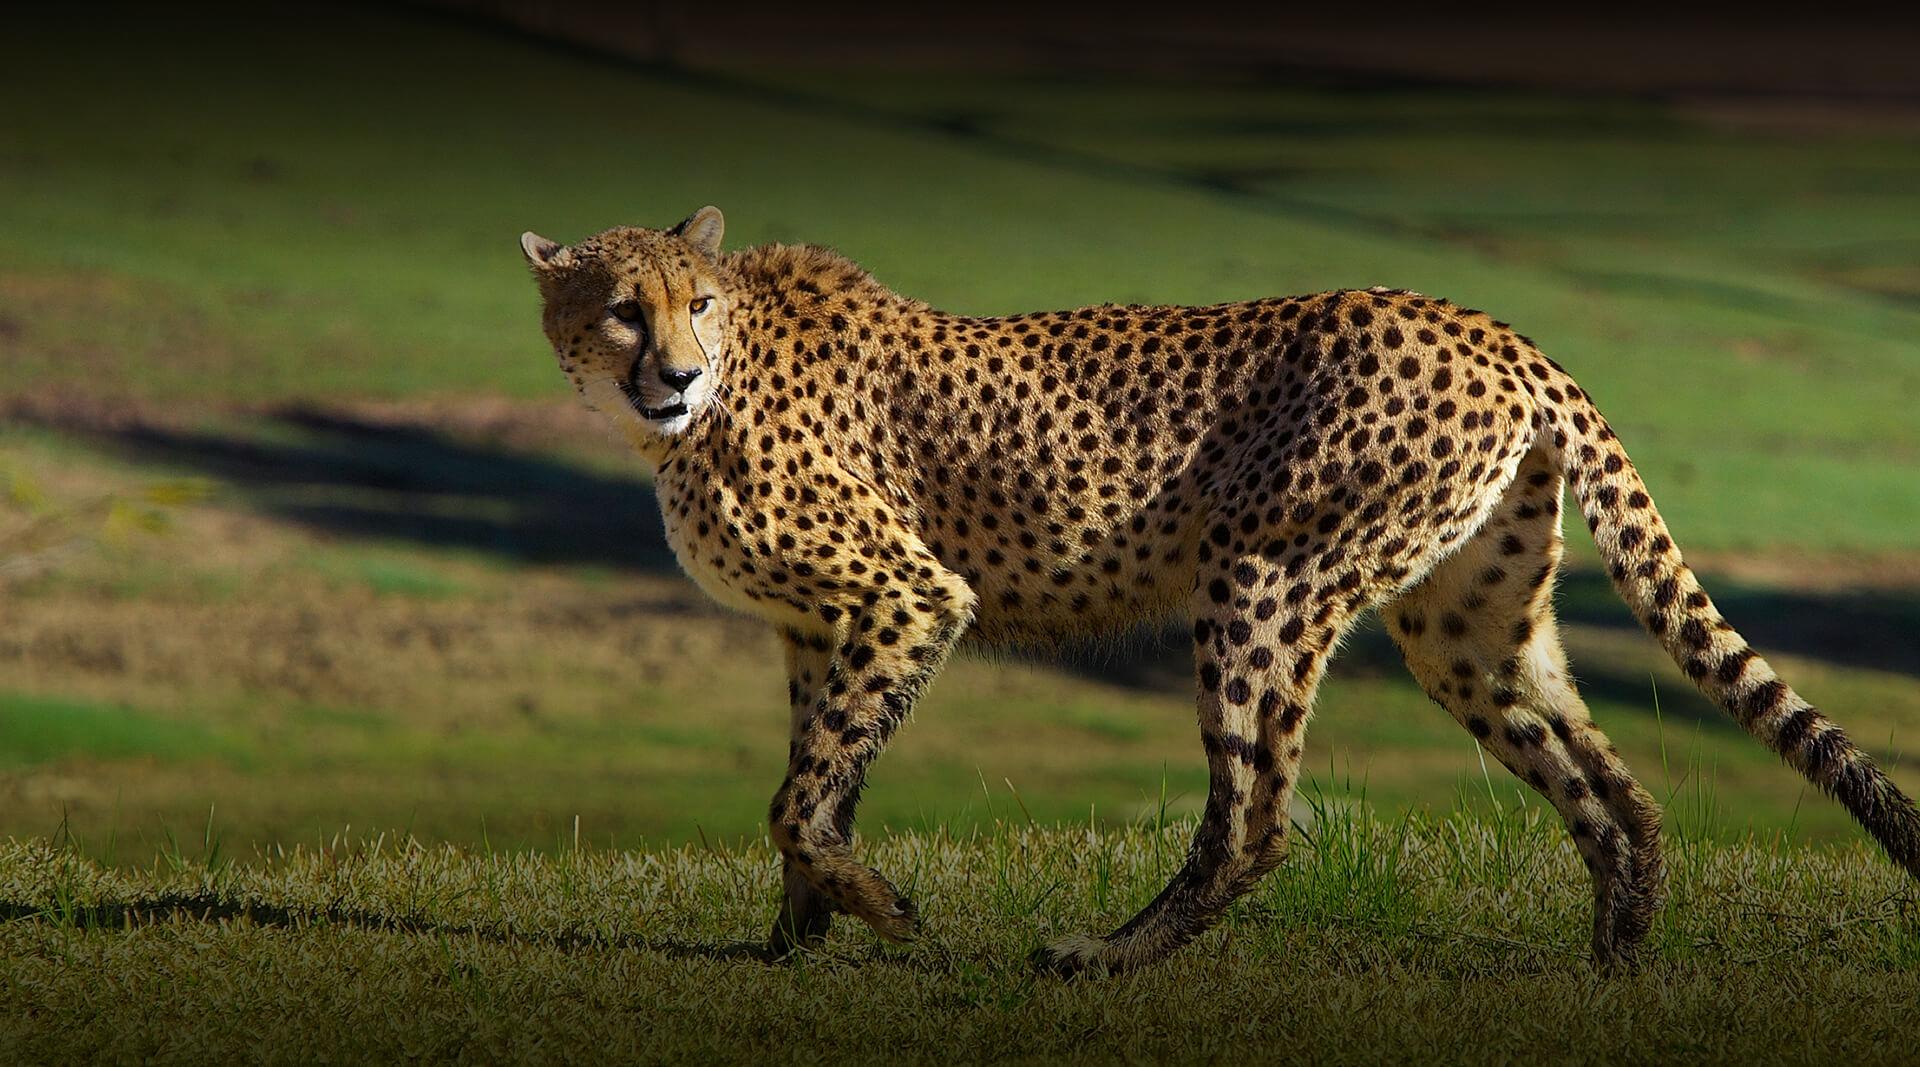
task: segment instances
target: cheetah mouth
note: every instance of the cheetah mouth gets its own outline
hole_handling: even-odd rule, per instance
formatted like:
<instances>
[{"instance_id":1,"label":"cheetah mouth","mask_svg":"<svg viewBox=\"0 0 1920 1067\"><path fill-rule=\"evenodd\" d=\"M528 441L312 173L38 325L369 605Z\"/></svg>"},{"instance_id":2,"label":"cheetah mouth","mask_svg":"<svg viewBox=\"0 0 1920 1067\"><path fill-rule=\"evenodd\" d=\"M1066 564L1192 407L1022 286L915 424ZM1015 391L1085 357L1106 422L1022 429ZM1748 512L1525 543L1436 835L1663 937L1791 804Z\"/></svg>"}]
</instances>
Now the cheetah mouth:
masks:
<instances>
[{"instance_id":1,"label":"cheetah mouth","mask_svg":"<svg viewBox=\"0 0 1920 1067\"><path fill-rule=\"evenodd\" d=\"M683 394L676 394L669 402L656 406L650 406L634 381L633 374L618 379L619 389L632 409L648 421L661 422L687 414L689 410Z\"/></svg>"}]
</instances>

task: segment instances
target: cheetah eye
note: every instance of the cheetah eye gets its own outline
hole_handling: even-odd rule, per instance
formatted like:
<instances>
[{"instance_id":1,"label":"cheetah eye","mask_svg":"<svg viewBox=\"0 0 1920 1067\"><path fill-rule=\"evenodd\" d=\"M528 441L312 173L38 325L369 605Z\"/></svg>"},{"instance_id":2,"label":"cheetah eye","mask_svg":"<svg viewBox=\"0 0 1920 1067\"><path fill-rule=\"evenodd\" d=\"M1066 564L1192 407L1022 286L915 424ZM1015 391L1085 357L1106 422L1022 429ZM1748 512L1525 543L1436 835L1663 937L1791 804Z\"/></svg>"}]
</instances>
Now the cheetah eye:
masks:
<instances>
[{"instance_id":1,"label":"cheetah eye","mask_svg":"<svg viewBox=\"0 0 1920 1067\"><path fill-rule=\"evenodd\" d=\"M642 321L643 316L640 304L636 301L628 300L613 305L610 309L611 314L620 321L631 324L636 324Z\"/></svg>"},{"instance_id":2,"label":"cheetah eye","mask_svg":"<svg viewBox=\"0 0 1920 1067\"><path fill-rule=\"evenodd\" d=\"M699 315L706 311L711 303L710 298L706 297L699 297L690 302L689 307L690 314Z\"/></svg>"}]
</instances>

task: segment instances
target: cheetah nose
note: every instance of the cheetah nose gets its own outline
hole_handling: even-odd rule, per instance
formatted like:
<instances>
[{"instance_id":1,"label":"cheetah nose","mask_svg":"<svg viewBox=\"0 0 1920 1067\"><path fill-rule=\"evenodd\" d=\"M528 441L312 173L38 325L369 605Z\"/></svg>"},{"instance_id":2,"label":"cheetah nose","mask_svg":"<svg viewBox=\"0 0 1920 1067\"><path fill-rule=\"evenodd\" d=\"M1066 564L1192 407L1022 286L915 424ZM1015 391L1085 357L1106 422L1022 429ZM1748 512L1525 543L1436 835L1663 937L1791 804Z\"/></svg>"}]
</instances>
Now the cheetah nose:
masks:
<instances>
[{"instance_id":1,"label":"cheetah nose","mask_svg":"<svg viewBox=\"0 0 1920 1067\"><path fill-rule=\"evenodd\" d=\"M674 369L663 367L658 372L659 379L669 387L682 392L703 373L700 368L680 369Z\"/></svg>"}]
</instances>

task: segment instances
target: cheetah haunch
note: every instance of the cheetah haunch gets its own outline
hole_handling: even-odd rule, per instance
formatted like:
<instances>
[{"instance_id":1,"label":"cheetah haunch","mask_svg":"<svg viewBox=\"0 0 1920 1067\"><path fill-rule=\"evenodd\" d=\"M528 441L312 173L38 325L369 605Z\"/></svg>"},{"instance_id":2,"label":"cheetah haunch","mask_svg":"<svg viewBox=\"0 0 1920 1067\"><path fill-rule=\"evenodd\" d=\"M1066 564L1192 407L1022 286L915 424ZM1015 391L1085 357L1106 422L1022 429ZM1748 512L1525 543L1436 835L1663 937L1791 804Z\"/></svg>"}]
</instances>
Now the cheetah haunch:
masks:
<instances>
[{"instance_id":1,"label":"cheetah haunch","mask_svg":"<svg viewBox=\"0 0 1920 1067\"><path fill-rule=\"evenodd\" d=\"M566 248L529 232L521 242L545 301L543 323L563 370L588 404L611 417L653 467L668 539L686 571L717 600L767 619L784 638L792 704L789 771L770 805L771 836L784 857L784 900L770 938L776 954L819 942L840 910L898 941L914 933L914 906L852 853L852 824L865 773L964 633L992 642L1050 640L1183 612L1192 619L1201 734L1211 773L1207 804L1183 868L1151 904L1109 936L1057 943L1040 957L1060 972L1124 969L1156 961L1197 936L1283 856L1304 731L1328 654L1360 611L1377 606L1419 683L1498 759L1550 801L1567 823L1594 880L1593 956L1603 967L1632 963L1663 895L1660 810L1594 723L1570 679L1552 608L1564 484L1570 486L1622 598L1708 697L1853 814L1903 868L1920 875L1920 812L1841 730L1791 690L1723 619L1686 565L1619 442L1586 393L1521 335L1483 314L1402 290L1343 291L1206 307L1104 306L994 318L955 316L890 291L852 263L822 248L769 245L723 255L721 214L709 206L670 230L615 228Z\"/></svg>"}]
</instances>

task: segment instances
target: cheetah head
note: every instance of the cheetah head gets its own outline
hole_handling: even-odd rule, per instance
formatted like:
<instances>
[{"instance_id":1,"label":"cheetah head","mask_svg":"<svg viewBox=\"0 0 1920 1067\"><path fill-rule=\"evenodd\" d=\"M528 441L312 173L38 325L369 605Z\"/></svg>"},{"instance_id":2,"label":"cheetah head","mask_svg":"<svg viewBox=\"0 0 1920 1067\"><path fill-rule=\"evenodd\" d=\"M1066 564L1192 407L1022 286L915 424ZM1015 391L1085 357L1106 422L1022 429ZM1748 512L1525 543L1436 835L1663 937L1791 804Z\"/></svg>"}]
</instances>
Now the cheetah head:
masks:
<instances>
[{"instance_id":1,"label":"cheetah head","mask_svg":"<svg viewBox=\"0 0 1920 1067\"><path fill-rule=\"evenodd\" d=\"M566 247L531 232L523 234L520 244L544 297L543 327L563 370L589 407L602 412L641 437L671 437L694 425L711 404L722 375L731 302L728 274L719 254L724 222L721 211L708 205L671 229L615 228Z\"/></svg>"}]
</instances>

